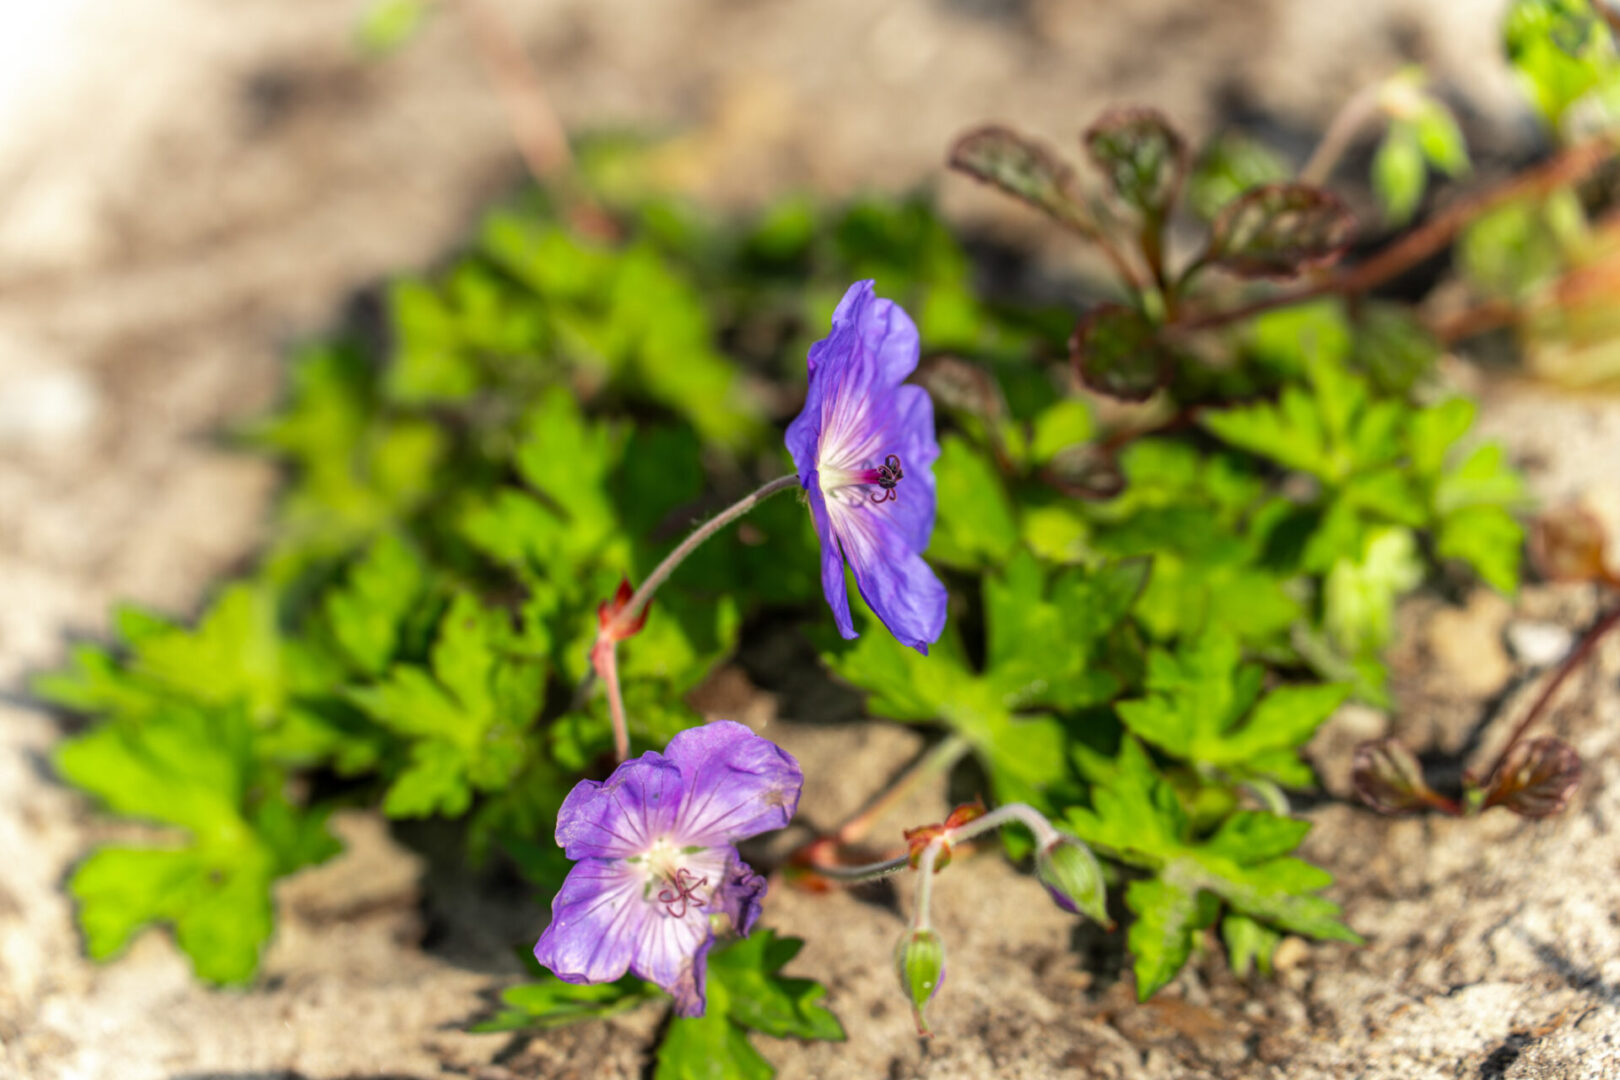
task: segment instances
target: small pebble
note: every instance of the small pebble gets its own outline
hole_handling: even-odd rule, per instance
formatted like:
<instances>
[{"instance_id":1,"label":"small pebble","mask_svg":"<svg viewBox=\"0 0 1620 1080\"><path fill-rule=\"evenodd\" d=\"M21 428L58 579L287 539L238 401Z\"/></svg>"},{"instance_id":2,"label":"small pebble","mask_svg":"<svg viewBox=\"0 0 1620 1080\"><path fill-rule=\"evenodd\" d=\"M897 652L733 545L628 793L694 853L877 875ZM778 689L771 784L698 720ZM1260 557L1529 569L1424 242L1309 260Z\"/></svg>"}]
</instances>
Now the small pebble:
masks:
<instances>
[{"instance_id":1,"label":"small pebble","mask_svg":"<svg viewBox=\"0 0 1620 1080\"><path fill-rule=\"evenodd\" d=\"M1565 657L1573 646L1574 634L1567 628L1554 623L1521 621L1515 621L1506 628L1506 636L1509 649L1519 662L1530 667L1544 667L1556 663Z\"/></svg>"}]
</instances>

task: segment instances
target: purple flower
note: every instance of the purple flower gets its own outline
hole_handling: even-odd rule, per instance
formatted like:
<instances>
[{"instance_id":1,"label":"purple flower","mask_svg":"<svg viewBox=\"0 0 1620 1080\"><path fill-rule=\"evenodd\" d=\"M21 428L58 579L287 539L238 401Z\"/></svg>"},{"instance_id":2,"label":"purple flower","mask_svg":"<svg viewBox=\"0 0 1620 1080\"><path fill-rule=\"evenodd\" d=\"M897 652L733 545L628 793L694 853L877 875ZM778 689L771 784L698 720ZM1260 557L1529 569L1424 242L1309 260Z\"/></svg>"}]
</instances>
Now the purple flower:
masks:
<instances>
[{"instance_id":1,"label":"purple flower","mask_svg":"<svg viewBox=\"0 0 1620 1080\"><path fill-rule=\"evenodd\" d=\"M739 933L746 935L756 921L767 883L741 860L735 842L786 825L797 808L803 777L792 756L736 722L720 721L677 733L662 754L650 752L618 766L606 782L581 781L566 798L557 816L556 841L576 863L552 903L553 919L535 946L536 959L565 981L578 984L614 981L628 970L673 994L678 1016L701 1016L705 1007L706 956L715 939L710 916L724 914Z\"/></svg>"},{"instance_id":2,"label":"purple flower","mask_svg":"<svg viewBox=\"0 0 1620 1080\"><path fill-rule=\"evenodd\" d=\"M846 639L856 638L843 575L846 560L868 606L899 641L922 652L942 634L946 611L946 589L921 556L932 532L936 502L932 465L939 455L931 399L922 387L900 385L918 364L919 340L915 324L895 302L876 298L872 280L852 284L833 314L831 334L810 348L808 393L804 409L787 429L786 440L806 492L822 549L822 585L840 633Z\"/></svg>"}]
</instances>

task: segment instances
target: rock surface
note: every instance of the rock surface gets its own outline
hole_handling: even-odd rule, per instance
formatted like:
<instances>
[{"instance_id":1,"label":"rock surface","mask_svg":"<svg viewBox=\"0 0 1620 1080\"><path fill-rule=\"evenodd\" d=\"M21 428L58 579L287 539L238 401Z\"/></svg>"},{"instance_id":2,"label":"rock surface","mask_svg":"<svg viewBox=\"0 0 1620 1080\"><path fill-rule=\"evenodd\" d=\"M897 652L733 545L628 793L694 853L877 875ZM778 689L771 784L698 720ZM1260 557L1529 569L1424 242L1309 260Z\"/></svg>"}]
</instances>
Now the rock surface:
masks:
<instances>
[{"instance_id":1,"label":"rock surface","mask_svg":"<svg viewBox=\"0 0 1620 1080\"><path fill-rule=\"evenodd\" d=\"M514 969L507 946L536 936L546 913L424 860L369 814L342 819L346 854L280 888L280 926L258 987L242 994L200 990L165 936L150 932L110 967L84 961L60 881L102 828L82 800L51 782L45 757L59 733L55 719L15 703L25 672L58 660L68 637L103 632L109 603L120 597L182 613L256 546L274 477L262 465L223 454L208 435L274 399L284 348L333 320L349 293L392 272L431 264L520 172L501 116L455 19L440 16L408 50L380 64L358 60L350 42L360 4L325 0L79 0L71 61L0 143L0 689L0 848L0 1075L44 1079L641 1077L657 1017L648 1011L523 1040L458 1031ZM1419 1077L1539 1078L1620 1076L1620 790L1618 652L1609 647L1563 691L1546 724L1586 757L1587 779L1565 816L1534 824L1494 813L1476 821L1386 821L1338 801L1317 808L1308 853L1340 876L1334 892L1369 943L1361 949L1288 941L1275 981L1237 981L1215 955L1198 962L1152 1003L1137 1006L1119 979L1119 941L1077 930L1032 881L991 856L947 880L936 907L952 951L952 979L935 1004L940 1037L918 1044L887 964L902 915L854 897L775 892L768 923L810 939L795 968L826 981L851 1040L805 1047L761 1041L784 1078L871 1076L946 1078ZM796 184L839 192L936 178L943 147L964 126L1000 118L1063 142L1103 106L1125 100L1159 104L1194 132L1210 129L1238 103L1303 151L1339 100L1409 58L1428 60L1491 133L1512 130L1509 81L1494 58L1497 3L1352 0L1111 4L1057 0L748 3L743 0L549 0L505 5L569 123L693 126L663 157L668 177L714 200L745 201ZM1506 706L1480 747L1485 753L1534 689L1499 646L1506 607L1482 598L1441 617L1431 600L1406 613L1392 733L1452 756L1469 746L1505 671ZM1546 499L1613 499L1611 463L1620 458L1620 408L1520 386L1488 395L1483 423L1509 443ZM798 725L796 702L761 699L731 674L722 700L802 757L818 821L852 810L917 745L912 733L878 725ZM1476 615L1492 626L1492 679L1449 679L1422 643L1480 633ZM1577 629L1594 616L1589 592L1529 589L1510 616ZM945 205L962 219L1028 237L1039 227L964 183L944 181ZM1349 713L1318 740L1329 791L1343 797L1343 748L1383 721ZM937 790L915 812L944 809Z\"/></svg>"}]
</instances>

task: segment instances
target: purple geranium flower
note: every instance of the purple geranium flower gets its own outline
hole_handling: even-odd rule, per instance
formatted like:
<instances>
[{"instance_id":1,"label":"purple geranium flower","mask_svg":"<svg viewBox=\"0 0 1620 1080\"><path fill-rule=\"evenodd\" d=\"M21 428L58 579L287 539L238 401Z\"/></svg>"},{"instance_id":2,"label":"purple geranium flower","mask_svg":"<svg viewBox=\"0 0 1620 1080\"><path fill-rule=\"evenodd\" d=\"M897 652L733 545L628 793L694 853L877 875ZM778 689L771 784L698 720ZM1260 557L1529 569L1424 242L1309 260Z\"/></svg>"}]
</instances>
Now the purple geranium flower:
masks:
<instances>
[{"instance_id":1,"label":"purple geranium flower","mask_svg":"<svg viewBox=\"0 0 1620 1080\"><path fill-rule=\"evenodd\" d=\"M739 858L735 842L786 825L796 810L803 778L796 760L774 744L735 722L719 721L677 733L662 755L653 751L618 766L606 782L582 781L566 797L557 818L556 841L576 863L553 902L553 919L535 946L536 959L565 981L578 984L613 981L629 970L672 993L678 1016L699 1016L704 1012L706 958L715 938L710 916L724 913L738 932L746 936L756 920L767 883Z\"/></svg>"},{"instance_id":2,"label":"purple geranium flower","mask_svg":"<svg viewBox=\"0 0 1620 1080\"><path fill-rule=\"evenodd\" d=\"M942 634L946 611L946 589L921 556L932 532L936 502L932 465L939 455L931 399L923 388L900 384L917 366L920 340L914 323L896 303L876 297L872 280L852 284L833 314L831 334L810 348L808 393L804 409L787 430L786 441L806 492L822 549L822 584L840 633L846 639L856 638L843 577L846 559L865 602L899 641L922 652Z\"/></svg>"}]
</instances>

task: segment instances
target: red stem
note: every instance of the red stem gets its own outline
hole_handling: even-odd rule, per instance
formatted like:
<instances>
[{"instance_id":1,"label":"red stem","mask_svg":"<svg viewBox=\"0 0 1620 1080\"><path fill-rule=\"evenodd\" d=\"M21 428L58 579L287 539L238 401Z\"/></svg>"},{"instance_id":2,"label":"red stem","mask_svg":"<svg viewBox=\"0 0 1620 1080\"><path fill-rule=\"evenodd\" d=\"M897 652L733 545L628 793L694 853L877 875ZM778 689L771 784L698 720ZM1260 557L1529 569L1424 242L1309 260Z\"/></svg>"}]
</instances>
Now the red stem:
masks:
<instances>
[{"instance_id":1,"label":"red stem","mask_svg":"<svg viewBox=\"0 0 1620 1080\"><path fill-rule=\"evenodd\" d=\"M1194 316L1167 327L1172 334L1182 334L1229 325L1273 309L1290 306L1329 294L1353 295L1369 291L1446 248L1465 227L1480 216L1510 201L1543 195L1584 178L1611 157L1616 146L1607 138L1596 138L1564 149L1549 160L1477 195L1454 203L1415 229L1399 237L1361 263L1335 271L1301 288L1269 295L1231 309Z\"/></svg>"},{"instance_id":2,"label":"red stem","mask_svg":"<svg viewBox=\"0 0 1620 1080\"><path fill-rule=\"evenodd\" d=\"M1595 623L1587 632L1551 677L1499 753L1487 776L1486 789L1493 787L1511 750L1543 712L1555 693L1572 672L1586 661L1601 638L1620 623L1620 604L1617 604Z\"/></svg>"}]
</instances>

